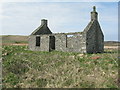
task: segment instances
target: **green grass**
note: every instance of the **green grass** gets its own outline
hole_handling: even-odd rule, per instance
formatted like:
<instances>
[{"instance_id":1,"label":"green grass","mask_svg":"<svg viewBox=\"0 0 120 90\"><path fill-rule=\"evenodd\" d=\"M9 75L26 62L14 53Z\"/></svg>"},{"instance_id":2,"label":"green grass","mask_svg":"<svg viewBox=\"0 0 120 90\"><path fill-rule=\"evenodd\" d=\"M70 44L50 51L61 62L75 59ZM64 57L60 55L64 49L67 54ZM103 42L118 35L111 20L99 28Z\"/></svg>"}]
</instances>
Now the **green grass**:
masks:
<instances>
[{"instance_id":1,"label":"green grass","mask_svg":"<svg viewBox=\"0 0 120 90\"><path fill-rule=\"evenodd\" d=\"M3 64L2 62L3 70L3 87L6 88L18 88L16 87L23 88L36 88L40 87L51 88L97 88L117 88L118 67L117 60L117 51L113 50L110 54L110 52L101 54L84 54L80 56L82 54L78 53L73 53L54 51L50 52L32 51L28 50L27 46L3 46L2 49L2 58ZM98 59L91 59L91 57L95 57L97 56L101 57Z\"/></svg>"}]
</instances>

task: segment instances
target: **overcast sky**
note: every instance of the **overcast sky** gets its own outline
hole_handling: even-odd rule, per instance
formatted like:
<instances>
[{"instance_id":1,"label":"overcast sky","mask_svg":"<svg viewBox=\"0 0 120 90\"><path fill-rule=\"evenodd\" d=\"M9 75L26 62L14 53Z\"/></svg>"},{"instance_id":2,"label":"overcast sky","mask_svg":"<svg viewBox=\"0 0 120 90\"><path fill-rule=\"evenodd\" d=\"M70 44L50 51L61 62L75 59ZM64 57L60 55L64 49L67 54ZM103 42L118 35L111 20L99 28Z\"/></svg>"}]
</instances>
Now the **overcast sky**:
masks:
<instances>
[{"instance_id":1,"label":"overcast sky","mask_svg":"<svg viewBox=\"0 0 120 90\"><path fill-rule=\"evenodd\" d=\"M86 27L90 20L90 12L92 11L92 7L95 6L96 6L98 14L99 14L99 22L100 24L105 37L105 40L113 40L117 41L118 39L118 3L116 2L5 2L1 4L0 5L0 25L2 33L2 35L29 35L40 25L41 19L47 19L48 21L48 25L51 31L56 33L59 32L79 32L83 31L85 27ZM4 0L6 1L8 0ZM12 0L14 1L16 0ZM34 1L36 0L32 0Z\"/></svg>"}]
</instances>

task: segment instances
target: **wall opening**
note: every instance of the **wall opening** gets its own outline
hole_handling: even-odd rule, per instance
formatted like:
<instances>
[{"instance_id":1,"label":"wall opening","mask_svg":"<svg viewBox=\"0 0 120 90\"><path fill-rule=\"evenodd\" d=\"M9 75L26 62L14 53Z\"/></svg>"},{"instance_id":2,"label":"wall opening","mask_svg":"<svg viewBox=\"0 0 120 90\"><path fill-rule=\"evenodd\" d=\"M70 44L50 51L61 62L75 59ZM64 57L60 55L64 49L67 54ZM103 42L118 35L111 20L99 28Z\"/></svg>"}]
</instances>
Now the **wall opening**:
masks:
<instances>
[{"instance_id":1,"label":"wall opening","mask_svg":"<svg viewBox=\"0 0 120 90\"><path fill-rule=\"evenodd\" d=\"M66 49L67 47L67 43L68 45L67 40L67 34L66 37Z\"/></svg>"},{"instance_id":2,"label":"wall opening","mask_svg":"<svg viewBox=\"0 0 120 90\"><path fill-rule=\"evenodd\" d=\"M75 35L67 35L67 37L73 37Z\"/></svg>"},{"instance_id":3,"label":"wall opening","mask_svg":"<svg viewBox=\"0 0 120 90\"><path fill-rule=\"evenodd\" d=\"M73 46L72 47L74 36L76 35L70 34L68 35L66 35L66 48L72 48Z\"/></svg>"},{"instance_id":4,"label":"wall opening","mask_svg":"<svg viewBox=\"0 0 120 90\"><path fill-rule=\"evenodd\" d=\"M36 46L40 46L40 36L37 36L36 39Z\"/></svg>"},{"instance_id":5,"label":"wall opening","mask_svg":"<svg viewBox=\"0 0 120 90\"><path fill-rule=\"evenodd\" d=\"M50 51L55 50L55 37L53 36L49 36L49 49Z\"/></svg>"}]
</instances>

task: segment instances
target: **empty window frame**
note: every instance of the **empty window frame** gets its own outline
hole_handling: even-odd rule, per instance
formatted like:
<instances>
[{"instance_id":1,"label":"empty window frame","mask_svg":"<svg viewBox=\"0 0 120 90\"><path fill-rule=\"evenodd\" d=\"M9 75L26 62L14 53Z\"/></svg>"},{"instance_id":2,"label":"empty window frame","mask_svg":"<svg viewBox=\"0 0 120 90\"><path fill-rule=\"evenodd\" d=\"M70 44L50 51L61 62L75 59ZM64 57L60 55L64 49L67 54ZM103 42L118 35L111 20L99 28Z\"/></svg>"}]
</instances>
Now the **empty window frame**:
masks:
<instances>
[{"instance_id":1,"label":"empty window frame","mask_svg":"<svg viewBox=\"0 0 120 90\"><path fill-rule=\"evenodd\" d=\"M67 37L73 37L75 35L67 35Z\"/></svg>"},{"instance_id":2,"label":"empty window frame","mask_svg":"<svg viewBox=\"0 0 120 90\"><path fill-rule=\"evenodd\" d=\"M66 48L70 47L69 46L68 42L69 43L70 42L70 38L74 37L74 35L72 34L68 34L70 35L66 35Z\"/></svg>"},{"instance_id":3,"label":"empty window frame","mask_svg":"<svg viewBox=\"0 0 120 90\"><path fill-rule=\"evenodd\" d=\"M36 39L36 46L40 46L40 36L37 36Z\"/></svg>"}]
</instances>

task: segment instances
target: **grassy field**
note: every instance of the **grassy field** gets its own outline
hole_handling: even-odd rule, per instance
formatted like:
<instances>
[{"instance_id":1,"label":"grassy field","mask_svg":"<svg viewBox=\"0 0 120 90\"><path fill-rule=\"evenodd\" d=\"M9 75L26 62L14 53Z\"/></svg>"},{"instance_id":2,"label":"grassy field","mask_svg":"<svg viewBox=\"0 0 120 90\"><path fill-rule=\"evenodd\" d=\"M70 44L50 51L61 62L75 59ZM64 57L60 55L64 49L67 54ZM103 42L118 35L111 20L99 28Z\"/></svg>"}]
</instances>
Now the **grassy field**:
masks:
<instances>
[{"instance_id":1,"label":"grassy field","mask_svg":"<svg viewBox=\"0 0 120 90\"><path fill-rule=\"evenodd\" d=\"M2 48L2 52L3 80L3 88L37 88L41 87L48 88L117 88L118 82L117 84L118 74L118 64L117 62L118 54L117 50L111 49L113 50L108 50L104 53L100 54L84 54L76 53L60 52L56 51L50 52L30 51L27 46L3 46Z\"/></svg>"}]
</instances>

